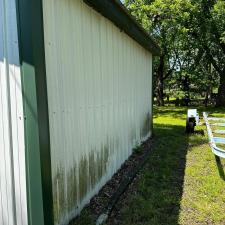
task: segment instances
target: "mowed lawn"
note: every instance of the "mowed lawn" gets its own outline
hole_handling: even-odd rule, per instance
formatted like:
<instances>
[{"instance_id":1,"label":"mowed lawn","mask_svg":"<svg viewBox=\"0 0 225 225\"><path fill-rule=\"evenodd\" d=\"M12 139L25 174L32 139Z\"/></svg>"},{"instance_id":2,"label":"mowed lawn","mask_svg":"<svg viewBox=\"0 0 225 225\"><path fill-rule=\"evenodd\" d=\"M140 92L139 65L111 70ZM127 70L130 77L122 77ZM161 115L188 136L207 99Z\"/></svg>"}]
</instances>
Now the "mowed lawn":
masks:
<instances>
[{"instance_id":1,"label":"mowed lawn","mask_svg":"<svg viewBox=\"0 0 225 225\"><path fill-rule=\"evenodd\" d=\"M225 225L225 160L216 158L212 153L208 143L206 130L204 125L198 127L196 133L191 135L185 134L185 125L187 108L183 107L162 107L160 108L155 108L154 117L154 139L152 154L143 170L140 173L123 198L117 205L110 219L107 224L110 225L116 224L121 225L207 225L211 224L220 225ZM205 111L214 112L214 116L225 116L225 109L207 108ZM204 108L199 109L201 116Z\"/></svg>"},{"instance_id":2,"label":"mowed lawn","mask_svg":"<svg viewBox=\"0 0 225 225\"><path fill-rule=\"evenodd\" d=\"M195 134L187 135L185 129L187 107L154 107L154 132L152 152L145 166L141 171L117 204L106 225L213 225L225 225L225 161L214 156L208 144L208 140L206 130L204 124L198 127ZM84 209L80 217L75 223L77 225L95 225L97 215L93 215L90 210ZM225 117L225 109L207 108L199 108L199 112L201 116L203 111L213 112L213 116Z\"/></svg>"}]
</instances>

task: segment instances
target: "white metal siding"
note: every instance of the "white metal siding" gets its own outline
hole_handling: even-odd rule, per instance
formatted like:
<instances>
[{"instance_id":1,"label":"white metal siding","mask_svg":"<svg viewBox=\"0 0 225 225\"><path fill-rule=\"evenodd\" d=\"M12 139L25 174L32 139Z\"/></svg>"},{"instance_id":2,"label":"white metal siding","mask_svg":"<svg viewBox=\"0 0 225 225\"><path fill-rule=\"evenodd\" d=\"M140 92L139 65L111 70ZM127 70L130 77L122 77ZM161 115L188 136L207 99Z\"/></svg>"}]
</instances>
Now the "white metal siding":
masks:
<instances>
[{"instance_id":1,"label":"white metal siding","mask_svg":"<svg viewBox=\"0 0 225 225\"><path fill-rule=\"evenodd\" d=\"M64 224L72 217L77 214L90 199L120 167L132 152L132 148L139 144L150 135L152 112L152 55L110 22L85 4L80 0L43 0L46 62L49 111L53 182L53 189L55 224Z\"/></svg>"},{"instance_id":2,"label":"white metal siding","mask_svg":"<svg viewBox=\"0 0 225 225\"><path fill-rule=\"evenodd\" d=\"M18 44L17 29L15 0L0 0L0 156L1 160L0 165L0 225L27 225L27 215L26 192L25 159L24 134L23 107L20 71L18 49Z\"/></svg>"}]
</instances>

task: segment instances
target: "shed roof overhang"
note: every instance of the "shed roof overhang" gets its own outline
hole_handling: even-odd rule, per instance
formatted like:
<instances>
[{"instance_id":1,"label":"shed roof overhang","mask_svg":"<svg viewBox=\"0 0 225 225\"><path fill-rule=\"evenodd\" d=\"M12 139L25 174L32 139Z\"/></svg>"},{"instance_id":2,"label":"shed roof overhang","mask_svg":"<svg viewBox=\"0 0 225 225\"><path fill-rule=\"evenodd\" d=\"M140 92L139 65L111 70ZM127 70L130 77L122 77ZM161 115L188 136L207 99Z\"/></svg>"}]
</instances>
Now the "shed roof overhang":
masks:
<instances>
[{"instance_id":1,"label":"shed roof overhang","mask_svg":"<svg viewBox=\"0 0 225 225\"><path fill-rule=\"evenodd\" d=\"M111 21L118 27L122 30L142 46L149 51L154 55L160 55L160 48L147 32L141 27L135 19L128 11L119 0L83 0L84 2L93 8L105 17Z\"/></svg>"}]
</instances>

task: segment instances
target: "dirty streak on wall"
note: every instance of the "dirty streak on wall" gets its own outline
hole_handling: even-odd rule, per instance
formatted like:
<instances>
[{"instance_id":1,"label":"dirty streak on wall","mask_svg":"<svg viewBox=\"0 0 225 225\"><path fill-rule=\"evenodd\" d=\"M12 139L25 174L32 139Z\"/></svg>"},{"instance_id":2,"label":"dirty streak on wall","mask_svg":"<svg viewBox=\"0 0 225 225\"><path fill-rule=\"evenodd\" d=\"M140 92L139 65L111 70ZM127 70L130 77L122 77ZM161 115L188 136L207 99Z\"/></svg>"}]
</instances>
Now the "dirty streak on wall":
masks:
<instances>
[{"instance_id":1,"label":"dirty streak on wall","mask_svg":"<svg viewBox=\"0 0 225 225\"><path fill-rule=\"evenodd\" d=\"M24 128L23 109L23 104L21 86L21 76L19 63L18 42L16 14L15 0L0 0L0 225L27 225L26 185L25 162Z\"/></svg>"},{"instance_id":2,"label":"dirty streak on wall","mask_svg":"<svg viewBox=\"0 0 225 225\"><path fill-rule=\"evenodd\" d=\"M120 167L132 152L132 148L139 144L151 135L152 101L152 55L108 20L89 7L80 0L43 0L46 62L48 95L50 127L51 151L53 179L54 210L55 224L64 224L72 217L78 214L82 208L100 189Z\"/></svg>"}]
</instances>

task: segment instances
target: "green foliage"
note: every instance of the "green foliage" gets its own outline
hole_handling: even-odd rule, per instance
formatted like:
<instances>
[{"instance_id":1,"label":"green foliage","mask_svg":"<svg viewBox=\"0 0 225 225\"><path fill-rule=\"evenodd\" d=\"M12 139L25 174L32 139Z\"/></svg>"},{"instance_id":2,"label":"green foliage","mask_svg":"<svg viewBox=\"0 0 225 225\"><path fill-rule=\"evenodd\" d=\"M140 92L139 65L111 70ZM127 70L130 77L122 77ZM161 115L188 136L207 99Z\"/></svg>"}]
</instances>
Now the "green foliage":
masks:
<instances>
[{"instance_id":1,"label":"green foliage","mask_svg":"<svg viewBox=\"0 0 225 225\"><path fill-rule=\"evenodd\" d=\"M162 56L156 59L154 64L155 84L157 88L157 80L159 76L160 62L163 73L163 79L161 79L161 83L164 81L162 88L188 92L192 91L201 93L208 91L208 89L212 90L219 86L221 76L225 76L225 0L139 0L126 0L125 4L130 11L150 34L157 40L162 50Z\"/></svg>"},{"instance_id":2,"label":"green foliage","mask_svg":"<svg viewBox=\"0 0 225 225\"><path fill-rule=\"evenodd\" d=\"M129 1L129 0L125 3L131 12L148 32L155 38L162 49L162 55L166 55L166 65L167 69L171 67L176 61L178 56L177 54L180 48L184 46L181 40L186 39L187 35L188 29L182 25L181 21L189 19L190 13L186 11L192 7L190 1L172 0L165 0L145 1L146 0Z\"/></svg>"}]
</instances>

